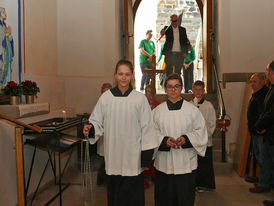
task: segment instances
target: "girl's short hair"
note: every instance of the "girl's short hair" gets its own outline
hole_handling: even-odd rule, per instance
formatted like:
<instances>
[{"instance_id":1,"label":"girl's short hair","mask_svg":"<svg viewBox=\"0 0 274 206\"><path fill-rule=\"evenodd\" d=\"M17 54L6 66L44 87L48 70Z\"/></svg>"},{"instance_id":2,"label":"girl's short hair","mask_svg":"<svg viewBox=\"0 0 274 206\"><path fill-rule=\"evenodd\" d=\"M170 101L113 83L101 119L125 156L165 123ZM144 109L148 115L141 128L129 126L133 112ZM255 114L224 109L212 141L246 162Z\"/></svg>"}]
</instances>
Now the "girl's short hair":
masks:
<instances>
[{"instance_id":1,"label":"girl's short hair","mask_svg":"<svg viewBox=\"0 0 274 206\"><path fill-rule=\"evenodd\" d=\"M183 87L182 79L180 75L176 73L173 73L169 75L166 79L165 84L164 85L166 89L167 85L167 82L170 80L178 80Z\"/></svg>"},{"instance_id":2,"label":"girl's short hair","mask_svg":"<svg viewBox=\"0 0 274 206\"><path fill-rule=\"evenodd\" d=\"M132 73L134 72L133 65L129 60L122 59L118 61L115 68L115 75L117 73L119 66L123 65L127 65L130 69Z\"/></svg>"}]
</instances>

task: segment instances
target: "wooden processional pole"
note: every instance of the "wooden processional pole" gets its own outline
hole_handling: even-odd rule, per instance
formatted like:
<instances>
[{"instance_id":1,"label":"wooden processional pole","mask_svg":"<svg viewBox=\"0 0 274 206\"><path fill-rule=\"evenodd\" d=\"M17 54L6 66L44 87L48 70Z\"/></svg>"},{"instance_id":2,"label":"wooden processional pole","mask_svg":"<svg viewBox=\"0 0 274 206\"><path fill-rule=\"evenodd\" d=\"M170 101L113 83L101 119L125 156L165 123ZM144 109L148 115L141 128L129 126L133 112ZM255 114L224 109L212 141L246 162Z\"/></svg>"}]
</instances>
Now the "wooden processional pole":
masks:
<instances>
[{"instance_id":1,"label":"wooden processional pole","mask_svg":"<svg viewBox=\"0 0 274 206\"><path fill-rule=\"evenodd\" d=\"M23 145L22 134L23 130L22 127L16 127L15 130L15 139L16 157L16 165L17 183L17 192L18 202L18 206L25 206L25 189L24 174L23 149Z\"/></svg>"},{"instance_id":2,"label":"wooden processional pole","mask_svg":"<svg viewBox=\"0 0 274 206\"><path fill-rule=\"evenodd\" d=\"M156 91L156 74L159 73L163 73L166 71L164 70L157 70L156 67L156 57L154 54L152 57L152 69L143 69L142 72L147 73L151 74L150 75L151 80L151 84L154 90Z\"/></svg>"}]
</instances>

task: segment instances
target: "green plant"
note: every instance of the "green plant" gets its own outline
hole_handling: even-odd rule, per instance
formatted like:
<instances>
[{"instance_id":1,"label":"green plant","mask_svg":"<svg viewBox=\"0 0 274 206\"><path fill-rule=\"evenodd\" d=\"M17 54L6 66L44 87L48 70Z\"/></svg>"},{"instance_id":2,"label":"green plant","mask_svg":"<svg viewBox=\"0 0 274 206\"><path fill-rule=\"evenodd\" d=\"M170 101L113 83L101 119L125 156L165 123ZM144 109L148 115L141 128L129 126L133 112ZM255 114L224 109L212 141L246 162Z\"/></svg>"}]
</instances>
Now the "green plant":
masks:
<instances>
[{"instance_id":1,"label":"green plant","mask_svg":"<svg viewBox=\"0 0 274 206\"><path fill-rule=\"evenodd\" d=\"M20 86L16 83L13 81L9 81L11 82L8 82L6 86L2 89L5 95L10 96L20 96L22 94L22 90Z\"/></svg>"},{"instance_id":2,"label":"green plant","mask_svg":"<svg viewBox=\"0 0 274 206\"><path fill-rule=\"evenodd\" d=\"M27 81L23 81L21 84L22 91L24 95L35 95L37 98L37 93L40 92L40 88L37 86L36 82L33 82L29 80L25 80Z\"/></svg>"}]
</instances>

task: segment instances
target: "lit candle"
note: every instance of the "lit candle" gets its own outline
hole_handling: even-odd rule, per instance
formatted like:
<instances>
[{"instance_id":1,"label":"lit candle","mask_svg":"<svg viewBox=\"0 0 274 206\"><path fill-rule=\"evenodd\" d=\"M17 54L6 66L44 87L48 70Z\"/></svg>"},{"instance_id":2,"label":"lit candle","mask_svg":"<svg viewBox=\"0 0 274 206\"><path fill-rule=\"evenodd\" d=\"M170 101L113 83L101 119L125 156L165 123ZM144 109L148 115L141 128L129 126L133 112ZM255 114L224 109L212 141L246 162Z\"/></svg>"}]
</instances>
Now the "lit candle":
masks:
<instances>
[{"instance_id":1,"label":"lit candle","mask_svg":"<svg viewBox=\"0 0 274 206\"><path fill-rule=\"evenodd\" d=\"M66 120L66 111L64 110L62 111L63 117L63 122L67 121Z\"/></svg>"}]
</instances>

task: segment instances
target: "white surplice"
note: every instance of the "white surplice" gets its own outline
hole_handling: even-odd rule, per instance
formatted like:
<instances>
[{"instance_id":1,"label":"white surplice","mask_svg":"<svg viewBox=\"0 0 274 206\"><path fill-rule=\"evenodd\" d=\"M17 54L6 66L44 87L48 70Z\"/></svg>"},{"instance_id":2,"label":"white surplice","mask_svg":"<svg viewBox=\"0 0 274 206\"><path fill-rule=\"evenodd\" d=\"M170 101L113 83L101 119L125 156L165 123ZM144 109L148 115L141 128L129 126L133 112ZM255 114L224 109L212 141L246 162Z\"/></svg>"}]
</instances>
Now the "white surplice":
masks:
<instances>
[{"instance_id":1,"label":"white surplice","mask_svg":"<svg viewBox=\"0 0 274 206\"><path fill-rule=\"evenodd\" d=\"M112 94L110 90L108 90L101 95L88 121L94 125L95 133L95 138L90 138L90 143L93 144L104 134L104 155L106 166L106 173L109 175L136 176L141 173L141 151L153 149L157 147L157 142L156 135L153 123L151 110L145 95L133 89L128 96L119 97Z\"/></svg>"},{"instance_id":2,"label":"white surplice","mask_svg":"<svg viewBox=\"0 0 274 206\"><path fill-rule=\"evenodd\" d=\"M208 137L208 141L207 146L211 147L212 145L213 147L212 140L212 136L216 127L216 114L215 110L213 106L209 101L205 100L200 104L198 104L198 102L197 98L195 98L189 102L191 102L193 104L199 109L203 116L205 120L207 129Z\"/></svg>"},{"instance_id":3,"label":"white surplice","mask_svg":"<svg viewBox=\"0 0 274 206\"><path fill-rule=\"evenodd\" d=\"M155 158L155 165L156 169L167 174L183 174L190 173L197 168L197 154L204 156L206 150L208 138L204 119L200 111L192 104L184 100L181 109L177 110L169 110L166 101L157 107L153 111L153 117L157 135L158 137L158 147L165 136L176 138L175 139L183 135L187 135L193 147L184 149L180 147L179 149L170 148L170 151L156 151Z\"/></svg>"}]
</instances>

